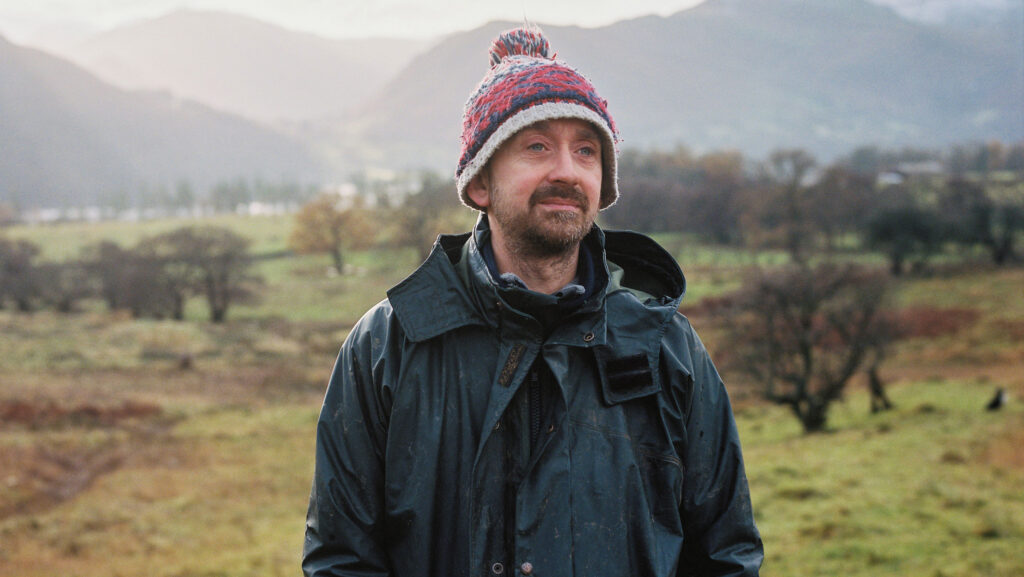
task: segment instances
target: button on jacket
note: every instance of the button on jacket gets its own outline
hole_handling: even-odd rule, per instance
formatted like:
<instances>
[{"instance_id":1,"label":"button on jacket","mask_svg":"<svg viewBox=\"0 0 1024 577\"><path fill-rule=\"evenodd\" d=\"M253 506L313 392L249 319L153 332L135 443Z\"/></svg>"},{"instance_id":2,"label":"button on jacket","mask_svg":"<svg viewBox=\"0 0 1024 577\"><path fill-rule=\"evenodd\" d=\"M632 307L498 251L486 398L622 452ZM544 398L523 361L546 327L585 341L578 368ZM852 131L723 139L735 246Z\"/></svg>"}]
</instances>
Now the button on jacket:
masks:
<instances>
[{"instance_id":1,"label":"button on jacket","mask_svg":"<svg viewBox=\"0 0 1024 577\"><path fill-rule=\"evenodd\" d=\"M764 553L753 519L738 437L724 385L688 320L676 311L686 283L675 261L651 239L635 233L593 230L584 241L598 258L598 289L570 314L547 326L515 306L520 289L495 283L479 250L490 234L483 218L474 235L440 236L428 260L359 321L341 348L318 423L315 476L309 505L303 563L305 575L425 577L518 574L539 577L655 577L681 575L756 575Z\"/></svg>"}]
</instances>

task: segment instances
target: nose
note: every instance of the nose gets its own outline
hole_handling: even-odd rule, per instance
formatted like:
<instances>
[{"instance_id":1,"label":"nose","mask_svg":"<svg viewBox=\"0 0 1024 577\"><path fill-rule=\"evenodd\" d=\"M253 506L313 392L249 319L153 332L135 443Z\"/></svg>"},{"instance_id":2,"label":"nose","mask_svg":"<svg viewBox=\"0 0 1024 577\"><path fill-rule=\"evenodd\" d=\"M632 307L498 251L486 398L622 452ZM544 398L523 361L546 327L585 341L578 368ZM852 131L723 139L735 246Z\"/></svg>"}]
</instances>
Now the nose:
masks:
<instances>
[{"instance_id":1,"label":"nose","mask_svg":"<svg viewBox=\"0 0 1024 577\"><path fill-rule=\"evenodd\" d=\"M568 146L560 146L553 157L552 166L548 176L549 181L571 184L577 184L579 176L577 162L571 150Z\"/></svg>"}]
</instances>

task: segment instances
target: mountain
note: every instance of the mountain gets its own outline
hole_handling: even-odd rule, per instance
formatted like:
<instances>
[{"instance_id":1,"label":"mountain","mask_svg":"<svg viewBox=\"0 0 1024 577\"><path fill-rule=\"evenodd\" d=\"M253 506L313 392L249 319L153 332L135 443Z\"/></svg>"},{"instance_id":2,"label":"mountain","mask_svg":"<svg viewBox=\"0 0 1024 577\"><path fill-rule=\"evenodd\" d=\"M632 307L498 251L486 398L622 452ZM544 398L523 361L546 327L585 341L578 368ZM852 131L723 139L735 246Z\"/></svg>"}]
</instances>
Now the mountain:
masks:
<instances>
[{"instance_id":1,"label":"mountain","mask_svg":"<svg viewBox=\"0 0 1024 577\"><path fill-rule=\"evenodd\" d=\"M219 182L240 178L263 178L269 181L310 182L320 178L322 169L303 144L239 117L219 113L200 105L158 93L129 93L109 86L70 63L37 50L20 47L0 38L0 202L22 207L75 206L92 205L118 194L135 194L144 189L187 182L201 190Z\"/></svg>"},{"instance_id":2,"label":"mountain","mask_svg":"<svg viewBox=\"0 0 1024 577\"><path fill-rule=\"evenodd\" d=\"M125 89L167 90L176 96L268 123L280 121L301 121L338 113L370 96L427 44L423 41L387 39L337 40L291 31L241 15L213 12L177 11L161 17L122 27L95 36L62 53L67 57L108 82Z\"/></svg>"},{"instance_id":3,"label":"mountain","mask_svg":"<svg viewBox=\"0 0 1024 577\"><path fill-rule=\"evenodd\" d=\"M934 146L977 139L1019 140L1024 137L1021 34L996 34L985 39L904 19L892 9L861 0L712 0L668 17L648 16L596 29L544 26L544 30L558 56L587 74L609 102L627 147L671 146L682 143L699 150L733 148L751 155L763 155L777 147L804 147L821 157L832 157L858 146ZM515 23L499 22L448 37L417 58L345 124L348 138L368 142L367 153L395 164L454 169L463 103L486 70L486 52L492 38Z\"/></svg>"}]
</instances>

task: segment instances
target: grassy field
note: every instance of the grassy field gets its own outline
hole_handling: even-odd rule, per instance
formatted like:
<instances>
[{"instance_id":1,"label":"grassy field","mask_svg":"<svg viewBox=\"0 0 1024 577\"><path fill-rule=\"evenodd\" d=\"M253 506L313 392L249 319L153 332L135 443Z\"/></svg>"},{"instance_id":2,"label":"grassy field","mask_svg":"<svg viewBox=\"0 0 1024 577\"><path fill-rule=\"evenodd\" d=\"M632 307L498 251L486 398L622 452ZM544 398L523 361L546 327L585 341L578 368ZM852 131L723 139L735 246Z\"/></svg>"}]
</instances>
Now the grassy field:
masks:
<instances>
[{"instance_id":1,"label":"grassy field","mask_svg":"<svg viewBox=\"0 0 1024 577\"><path fill-rule=\"evenodd\" d=\"M141 239L163 233L182 226L198 224L226 227L253 240L251 248L254 253L261 254L285 250L292 219L288 216L264 216L242 217L231 215L219 215L192 222L169 218L142 222L122 221L112 221L99 224L84 222L75 222L12 227L6 233L9 238L20 238L32 241L42 248L42 258L50 260L63 260L76 257L81 247L105 240L112 241L125 246L132 246Z\"/></svg>"},{"instance_id":2,"label":"grassy field","mask_svg":"<svg viewBox=\"0 0 1024 577\"><path fill-rule=\"evenodd\" d=\"M75 315L0 313L0 577L72 576L298 576L316 416L337 348L354 321L417 264L413 251L374 250L351 255L346 276L331 276L326 256L263 259L256 265L265 282L261 301L233 307L224 326L206 323L201 302L190 303L188 322L137 320L91 307ZM806 437L786 410L758 402L750 384L725 371L736 405L757 519L767 546L763 576L1016 576L1024 574L1024 405L1024 297L1024 269L960 269L899 282L893 302L926 330L898 345L882 369L895 410L871 416L860 381L832 411L830 432ZM666 238L688 273L690 305L738 286L750 262L775 263L778 256L716 251ZM8 231L39 243L49 259L71 258L79 243L106 238L128 242L157 231L140 225L112 224L89 227L66 225ZM280 252L287 237L287 220L230 218L221 222L251 236L258 253ZM693 318L713 354L729 344L716 341L715 318L697 311ZM1007 409L993 414L982 409L997 385L1011 391ZM155 225L164 231L181 223L165 222Z\"/></svg>"}]
</instances>

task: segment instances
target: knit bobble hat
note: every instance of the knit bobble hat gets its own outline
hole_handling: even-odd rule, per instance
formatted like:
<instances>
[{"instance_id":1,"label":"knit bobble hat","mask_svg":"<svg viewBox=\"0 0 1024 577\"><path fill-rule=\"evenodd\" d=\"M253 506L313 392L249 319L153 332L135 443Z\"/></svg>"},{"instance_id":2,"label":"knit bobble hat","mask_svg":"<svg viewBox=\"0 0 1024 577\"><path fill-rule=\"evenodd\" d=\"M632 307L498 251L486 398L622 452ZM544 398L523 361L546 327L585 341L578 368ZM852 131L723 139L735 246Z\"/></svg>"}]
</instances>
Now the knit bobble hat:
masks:
<instances>
[{"instance_id":1,"label":"knit bobble hat","mask_svg":"<svg viewBox=\"0 0 1024 577\"><path fill-rule=\"evenodd\" d=\"M600 208L605 209L618 199L617 172L618 133L607 108L607 102L599 96L591 83L577 71L549 55L550 45L538 29L517 28L503 33L494 41L489 51L490 69L469 98L464 109L461 154L455 175L460 200L472 209L483 210L466 193L467 187L502 143L527 126L540 121L564 118L573 118L588 121L597 129L602 138L602 182Z\"/></svg>"}]
</instances>

